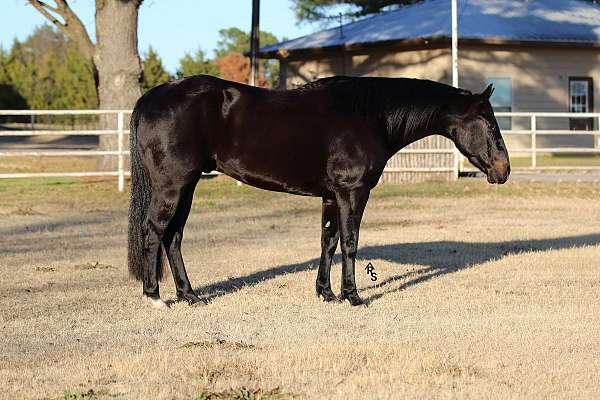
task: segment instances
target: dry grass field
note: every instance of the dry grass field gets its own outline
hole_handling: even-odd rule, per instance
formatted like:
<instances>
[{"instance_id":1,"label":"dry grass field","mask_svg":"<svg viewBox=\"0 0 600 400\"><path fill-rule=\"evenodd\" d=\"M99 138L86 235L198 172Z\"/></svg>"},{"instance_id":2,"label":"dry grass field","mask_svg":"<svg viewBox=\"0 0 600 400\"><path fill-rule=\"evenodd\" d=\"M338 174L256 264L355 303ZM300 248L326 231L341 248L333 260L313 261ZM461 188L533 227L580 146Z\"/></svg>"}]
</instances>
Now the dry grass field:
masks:
<instances>
[{"instance_id":1,"label":"dry grass field","mask_svg":"<svg viewBox=\"0 0 600 400\"><path fill-rule=\"evenodd\" d=\"M0 399L215 399L220 398L304 399L506 399L600 399L600 185L511 182L501 187L489 186L481 180L462 180L457 183L383 185L375 190L366 212L361 235L357 276L360 293L370 306L357 308L318 301L313 292L319 246L320 200L239 188L227 177L201 181L182 247L190 276L207 305L194 308L177 302L168 310L155 309L141 299L141 284L128 279L125 263L127 195L117 193L115 181L44 180L0 181ZM163 297L174 299L174 286L169 273L161 286ZM371 261L379 278L373 283L362 268ZM340 265L337 257L332 272L335 291L339 286Z\"/></svg>"}]
</instances>

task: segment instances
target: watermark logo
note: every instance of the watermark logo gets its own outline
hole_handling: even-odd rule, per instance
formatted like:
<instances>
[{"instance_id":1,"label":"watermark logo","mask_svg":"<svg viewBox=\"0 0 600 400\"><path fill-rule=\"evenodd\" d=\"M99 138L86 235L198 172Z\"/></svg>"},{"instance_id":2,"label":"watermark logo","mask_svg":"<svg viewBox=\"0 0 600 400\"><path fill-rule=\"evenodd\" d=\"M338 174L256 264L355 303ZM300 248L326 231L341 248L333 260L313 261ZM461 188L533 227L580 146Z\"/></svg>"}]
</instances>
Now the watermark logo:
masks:
<instances>
[{"instance_id":1,"label":"watermark logo","mask_svg":"<svg viewBox=\"0 0 600 400\"><path fill-rule=\"evenodd\" d=\"M371 281L376 282L377 280L377 274L375 270L375 268L371 262L369 262L365 268L366 273L371 276L370 277Z\"/></svg>"}]
</instances>

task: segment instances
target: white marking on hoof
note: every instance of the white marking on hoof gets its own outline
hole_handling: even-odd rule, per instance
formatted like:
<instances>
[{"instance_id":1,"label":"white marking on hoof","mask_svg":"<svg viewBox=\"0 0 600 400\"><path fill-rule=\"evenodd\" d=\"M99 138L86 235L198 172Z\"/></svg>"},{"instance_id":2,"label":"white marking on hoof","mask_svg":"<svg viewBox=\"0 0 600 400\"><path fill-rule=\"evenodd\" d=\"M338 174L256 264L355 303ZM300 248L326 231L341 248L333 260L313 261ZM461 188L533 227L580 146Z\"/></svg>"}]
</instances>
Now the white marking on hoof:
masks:
<instances>
[{"instance_id":1,"label":"white marking on hoof","mask_svg":"<svg viewBox=\"0 0 600 400\"><path fill-rule=\"evenodd\" d=\"M144 296L144 297L148 302L149 300L154 308L165 309L169 308L167 304L159 298L160 299L151 298L147 296Z\"/></svg>"},{"instance_id":2,"label":"white marking on hoof","mask_svg":"<svg viewBox=\"0 0 600 400\"><path fill-rule=\"evenodd\" d=\"M327 221L325 225L325 228L329 228L330 226L330 221Z\"/></svg>"}]
</instances>

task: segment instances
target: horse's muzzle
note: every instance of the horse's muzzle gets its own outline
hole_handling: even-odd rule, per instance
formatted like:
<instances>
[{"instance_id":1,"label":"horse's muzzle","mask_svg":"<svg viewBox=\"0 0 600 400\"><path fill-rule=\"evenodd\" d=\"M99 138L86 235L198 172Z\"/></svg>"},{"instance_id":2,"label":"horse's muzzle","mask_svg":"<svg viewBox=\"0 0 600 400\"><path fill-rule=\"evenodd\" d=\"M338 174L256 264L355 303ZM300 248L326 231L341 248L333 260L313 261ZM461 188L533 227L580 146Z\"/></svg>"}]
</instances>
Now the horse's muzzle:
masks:
<instances>
[{"instance_id":1,"label":"horse's muzzle","mask_svg":"<svg viewBox=\"0 0 600 400\"><path fill-rule=\"evenodd\" d=\"M493 162L492 167L488 169L487 175L487 179L489 183L494 184L504 184L507 180L510 174L510 164L508 160L497 160Z\"/></svg>"}]
</instances>

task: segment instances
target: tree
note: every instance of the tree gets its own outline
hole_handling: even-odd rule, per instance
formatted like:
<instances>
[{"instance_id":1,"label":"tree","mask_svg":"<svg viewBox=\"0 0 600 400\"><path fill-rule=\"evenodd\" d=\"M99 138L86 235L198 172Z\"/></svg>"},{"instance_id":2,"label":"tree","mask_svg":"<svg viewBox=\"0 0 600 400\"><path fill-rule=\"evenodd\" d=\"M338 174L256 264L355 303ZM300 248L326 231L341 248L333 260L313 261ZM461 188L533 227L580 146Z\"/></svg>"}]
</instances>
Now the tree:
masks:
<instances>
[{"instance_id":1,"label":"tree","mask_svg":"<svg viewBox=\"0 0 600 400\"><path fill-rule=\"evenodd\" d=\"M220 38L217 43L215 51L217 58L223 57L230 52L237 52L242 54L250 50L250 35L236 27L218 30ZM260 45L263 46L274 44L279 42L276 36L269 32L261 31L259 35Z\"/></svg>"},{"instance_id":2,"label":"tree","mask_svg":"<svg viewBox=\"0 0 600 400\"><path fill-rule=\"evenodd\" d=\"M357 18L363 16L380 12L386 9L392 9L400 6L413 4L423 0L293 0L296 17L299 22L329 22L338 21L340 13L344 16L352 18Z\"/></svg>"},{"instance_id":3,"label":"tree","mask_svg":"<svg viewBox=\"0 0 600 400\"><path fill-rule=\"evenodd\" d=\"M0 83L0 109L27 109L28 105L26 100L16 89L13 85L8 84L4 83Z\"/></svg>"},{"instance_id":4,"label":"tree","mask_svg":"<svg viewBox=\"0 0 600 400\"><path fill-rule=\"evenodd\" d=\"M27 101L10 80L7 69L9 56L1 47L0 50L0 109L24 109L28 108Z\"/></svg>"},{"instance_id":5,"label":"tree","mask_svg":"<svg viewBox=\"0 0 600 400\"><path fill-rule=\"evenodd\" d=\"M92 64L82 56L78 49L73 46L65 53L64 62L57 66L55 73L54 87L49 88L53 92L54 100L51 108L64 109L94 109L98 107L98 101L94 79Z\"/></svg>"},{"instance_id":6,"label":"tree","mask_svg":"<svg viewBox=\"0 0 600 400\"><path fill-rule=\"evenodd\" d=\"M0 56L0 83L13 88L13 92L17 93L25 99L28 107L35 109L97 108L98 104L93 76L92 65L79 51L76 45L63 34L50 26L44 25L35 29L22 43L15 39L9 53L2 52Z\"/></svg>"},{"instance_id":7,"label":"tree","mask_svg":"<svg viewBox=\"0 0 600 400\"><path fill-rule=\"evenodd\" d=\"M205 60L204 52L199 48L194 55L187 53L180 59L180 65L176 74L178 78L195 75L204 74L216 76L220 76L219 68L212 60Z\"/></svg>"},{"instance_id":8,"label":"tree","mask_svg":"<svg viewBox=\"0 0 600 400\"><path fill-rule=\"evenodd\" d=\"M215 62L219 69L222 78L233 81L248 84L250 72L250 59L237 52L229 52L224 56L216 60ZM263 87L267 87L268 83L263 74L259 74L257 85Z\"/></svg>"},{"instance_id":9,"label":"tree","mask_svg":"<svg viewBox=\"0 0 600 400\"><path fill-rule=\"evenodd\" d=\"M60 62L64 61L66 53L72 48L76 46L69 42L68 37L48 24L44 23L45 24L35 27L32 33L20 44L27 54L36 64L40 64L43 58L49 53L53 53L58 57Z\"/></svg>"},{"instance_id":10,"label":"tree","mask_svg":"<svg viewBox=\"0 0 600 400\"><path fill-rule=\"evenodd\" d=\"M4 49L0 48L0 109L26 109L29 107L25 98L12 83L7 70L9 57L8 53L4 51ZM23 119L18 117L3 117L1 121L17 121Z\"/></svg>"},{"instance_id":11,"label":"tree","mask_svg":"<svg viewBox=\"0 0 600 400\"><path fill-rule=\"evenodd\" d=\"M236 27L232 27L227 29L221 29L219 32L220 39L218 40L215 52L217 59L221 59L233 52L238 53L242 55L250 50L250 34L243 31ZM273 60L262 60L259 64L259 72L261 70L269 86L276 87L278 83L279 73L279 65L277 61ZM265 46L277 43L280 41L276 36L269 32L261 31L259 35L260 45ZM239 57L234 56L229 58L224 62L226 66L239 61ZM244 68L241 64L237 67ZM249 79L244 79L246 84ZM222 76L226 79L224 73Z\"/></svg>"},{"instance_id":12,"label":"tree","mask_svg":"<svg viewBox=\"0 0 600 400\"><path fill-rule=\"evenodd\" d=\"M30 58L26 57L26 53L23 49L21 43L15 39L9 52L5 54L3 58L2 77L2 83L13 88L12 92L17 93L21 96L26 99L30 107L34 101L35 89L35 81L37 77L37 73L34 69Z\"/></svg>"},{"instance_id":13,"label":"tree","mask_svg":"<svg viewBox=\"0 0 600 400\"><path fill-rule=\"evenodd\" d=\"M143 60L143 81L142 85L144 91L163 83L168 82L171 78L169 74L164 67L160 58L156 52L151 46L149 48Z\"/></svg>"},{"instance_id":14,"label":"tree","mask_svg":"<svg viewBox=\"0 0 600 400\"><path fill-rule=\"evenodd\" d=\"M92 42L84 25L65 0L55 0L53 5L40 0L28 0L44 17L76 43L80 51L92 63L100 109L130 109L141 94L142 69L137 47L137 28L139 7L143 0L96 0L95 26L96 30L96 43ZM116 135L101 135L100 146L105 149L116 149ZM116 157L104 157L98 166L112 169L116 167ZM103 117L100 122L103 128L115 128L114 117Z\"/></svg>"}]
</instances>

